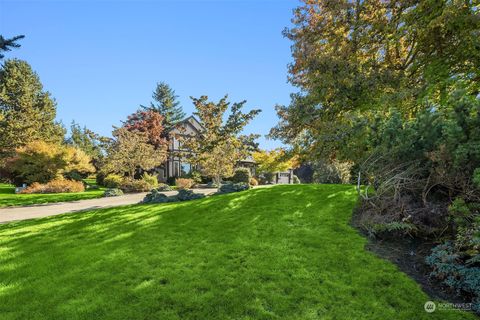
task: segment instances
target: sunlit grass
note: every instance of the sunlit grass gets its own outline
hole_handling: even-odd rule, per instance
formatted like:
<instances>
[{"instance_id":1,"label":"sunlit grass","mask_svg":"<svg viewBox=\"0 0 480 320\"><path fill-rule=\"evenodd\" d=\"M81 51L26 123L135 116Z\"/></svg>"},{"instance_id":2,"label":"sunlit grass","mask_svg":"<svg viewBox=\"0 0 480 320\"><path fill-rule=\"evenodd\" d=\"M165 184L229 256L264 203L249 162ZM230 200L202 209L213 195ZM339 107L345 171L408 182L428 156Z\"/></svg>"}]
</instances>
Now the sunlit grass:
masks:
<instances>
[{"instance_id":1,"label":"sunlit grass","mask_svg":"<svg viewBox=\"0 0 480 320\"><path fill-rule=\"evenodd\" d=\"M0 319L392 319L467 319L475 316L458 312L437 311L428 315L422 307L428 299L416 283L389 263L364 250L366 240L348 224L357 198L352 186L334 186L300 185L263 188L187 202L153 205L134 205L0 225Z\"/></svg>"},{"instance_id":2,"label":"sunlit grass","mask_svg":"<svg viewBox=\"0 0 480 320\"><path fill-rule=\"evenodd\" d=\"M102 197L105 189L87 190L85 192L73 193L40 194L15 194L15 187L8 184L0 184L0 207L15 206L24 206L36 204L52 203L57 202L72 201L90 199ZM87 183L94 183L91 181L87 181Z\"/></svg>"}]
</instances>

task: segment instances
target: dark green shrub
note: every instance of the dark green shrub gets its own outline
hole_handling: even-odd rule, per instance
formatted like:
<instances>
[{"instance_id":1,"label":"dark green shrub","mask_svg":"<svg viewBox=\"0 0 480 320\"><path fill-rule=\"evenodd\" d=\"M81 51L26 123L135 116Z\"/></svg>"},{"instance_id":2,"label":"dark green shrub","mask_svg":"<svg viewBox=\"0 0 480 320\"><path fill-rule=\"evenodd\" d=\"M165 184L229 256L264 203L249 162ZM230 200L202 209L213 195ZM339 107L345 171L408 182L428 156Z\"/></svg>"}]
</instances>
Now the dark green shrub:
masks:
<instances>
[{"instance_id":1,"label":"dark green shrub","mask_svg":"<svg viewBox=\"0 0 480 320\"><path fill-rule=\"evenodd\" d=\"M450 221L454 223L455 227L460 226L462 226L471 217L472 213L468 205L463 198L456 198L450 205L448 208L448 213L450 220Z\"/></svg>"},{"instance_id":2,"label":"dark green shrub","mask_svg":"<svg viewBox=\"0 0 480 320\"><path fill-rule=\"evenodd\" d=\"M176 177L169 177L168 179L167 177L166 183L170 186L175 186L175 183Z\"/></svg>"},{"instance_id":3,"label":"dark green shrub","mask_svg":"<svg viewBox=\"0 0 480 320\"><path fill-rule=\"evenodd\" d=\"M480 190L480 168L476 168L474 171L473 175L473 179L472 180L475 187Z\"/></svg>"},{"instance_id":4,"label":"dark green shrub","mask_svg":"<svg viewBox=\"0 0 480 320\"><path fill-rule=\"evenodd\" d=\"M370 232L378 236L382 236L382 234L385 236L399 236L408 235L413 236L417 231L416 227L413 223L404 222L392 221L394 222L382 223L374 224L371 229Z\"/></svg>"},{"instance_id":5,"label":"dark green shrub","mask_svg":"<svg viewBox=\"0 0 480 320\"><path fill-rule=\"evenodd\" d=\"M64 174L63 173L64 178L68 180L81 181L85 178L85 175L83 175L76 171L71 171Z\"/></svg>"},{"instance_id":6,"label":"dark green shrub","mask_svg":"<svg viewBox=\"0 0 480 320\"><path fill-rule=\"evenodd\" d=\"M454 246L451 242L447 242L432 249L432 253L426 259L426 263L434 269L430 274L431 277L439 279L446 285L454 289L459 293L464 293L471 295L474 308L475 311L480 312L480 267L478 267L480 260L480 256L478 254L471 258L465 260L455 251Z\"/></svg>"},{"instance_id":7,"label":"dark green shrub","mask_svg":"<svg viewBox=\"0 0 480 320\"><path fill-rule=\"evenodd\" d=\"M103 185L108 188L119 188L123 181L123 177L119 175L113 174L108 174L103 180Z\"/></svg>"},{"instance_id":8,"label":"dark green shrub","mask_svg":"<svg viewBox=\"0 0 480 320\"><path fill-rule=\"evenodd\" d=\"M204 198L206 196L203 194L197 194L190 190L184 190L186 189L179 190L178 194L174 196L167 196L155 189L149 193L145 196L142 202L145 203L164 203L182 201L186 201Z\"/></svg>"},{"instance_id":9,"label":"dark green shrub","mask_svg":"<svg viewBox=\"0 0 480 320\"><path fill-rule=\"evenodd\" d=\"M97 172L96 176L95 177L95 178L97 185L102 186L104 186L104 180L106 176L106 174L102 172Z\"/></svg>"},{"instance_id":10,"label":"dark green shrub","mask_svg":"<svg viewBox=\"0 0 480 320\"><path fill-rule=\"evenodd\" d=\"M422 106L423 110L415 114L415 117L406 117L399 111L391 110L388 116L380 114L360 128L369 127L365 135L360 135L370 150L363 158L356 161L359 165L356 169L361 176L360 183L370 185L376 194L362 195L366 209L372 217L376 215L379 219L386 217L390 220L401 222L407 219L416 226L420 236L437 237L440 233L453 239L462 224L471 220L473 215L469 211L469 203L480 200L480 189L475 187L480 161L480 100L459 91L453 93L446 101L432 106ZM456 198L455 203L450 202Z\"/></svg>"},{"instance_id":11,"label":"dark green shrub","mask_svg":"<svg viewBox=\"0 0 480 320\"><path fill-rule=\"evenodd\" d=\"M244 183L249 184L251 176L250 171L248 168L237 168L235 171L233 176L232 177L232 181L235 183L239 183L243 182Z\"/></svg>"},{"instance_id":12,"label":"dark green shrub","mask_svg":"<svg viewBox=\"0 0 480 320\"><path fill-rule=\"evenodd\" d=\"M206 187L209 188L218 188L219 186L218 184L213 181L209 181L211 182L208 182Z\"/></svg>"},{"instance_id":13,"label":"dark green shrub","mask_svg":"<svg viewBox=\"0 0 480 320\"><path fill-rule=\"evenodd\" d=\"M350 182L350 173L352 166L351 164L347 162L343 163L335 160L321 160L321 159L312 163L313 175L312 179L314 183L321 183L346 184Z\"/></svg>"},{"instance_id":14,"label":"dark green shrub","mask_svg":"<svg viewBox=\"0 0 480 320\"><path fill-rule=\"evenodd\" d=\"M263 184L269 184L274 183L274 178L275 174L271 172L265 172L262 177L261 182Z\"/></svg>"},{"instance_id":15,"label":"dark green shrub","mask_svg":"<svg viewBox=\"0 0 480 320\"><path fill-rule=\"evenodd\" d=\"M171 197L169 197L155 189L153 189L152 191L145 196L142 202L145 203L164 203L176 201L176 199L174 199Z\"/></svg>"},{"instance_id":16,"label":"dark green shrub","mask_svg":"<svg viewBox=\"0 0 480 320\"><path fill-rule=\"evenodd\" d=\"M186 201L191 200L204 198L206 196L203 194L194 193L192 190L181 189L183 190L179 190L178 194L174 197L179 201Z\"/></svg>"},{"instance_id":17,"label":"dark green shrub","mask_svg":"<svg viewBox=\"0 0 480 320\"><path fill-rule=\"evenodd\" d=\"M245 191L243 190L248 190L250 187L248 183L246 183L240 182L242 183L231 183L223 184L219 189L218 193L221 194L236 192Z\"/></svg>"},{"instance_id":18,"label":"dark green shrub","mask_svg":"<svg viewBox=\"0 0 480 320\"><path fill-rule=\"evenodd\" d=\"M103 195L105 197L111 197L120 196L124 194L123 191L117 188L106 189Z\"/></svg>"}]
</instances>

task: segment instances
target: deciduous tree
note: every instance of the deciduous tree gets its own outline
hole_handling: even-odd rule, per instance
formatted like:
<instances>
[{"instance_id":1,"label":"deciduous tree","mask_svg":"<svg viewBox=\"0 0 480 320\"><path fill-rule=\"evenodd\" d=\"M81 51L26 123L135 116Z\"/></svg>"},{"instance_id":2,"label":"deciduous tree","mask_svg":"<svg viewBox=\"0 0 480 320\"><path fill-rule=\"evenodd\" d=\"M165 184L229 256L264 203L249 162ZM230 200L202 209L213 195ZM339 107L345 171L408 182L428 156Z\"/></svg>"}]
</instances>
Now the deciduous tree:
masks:
<instances>
[{"instance_id":1,"label":"deciduous tree","mask_svg":"<svg viewBox=\"0 0 480 320\"><path fill-rule=\"evenodd\" d=\"M226 96L217 103L208 100L208 96L202 96L199 98L191 98L197 111L195 113L204 129L200 137L196 136L185 136L181 137L185 148L191 151L184 154L194 163L200 165L204 174L213 178L215 182L219 183L222 177L227 177L232 175L236 163L247 156L252 150L252 145L255 135L245 136L240 135L243 129L261 110L255 109L245 113L241 110L246 102L244 101L230 105ZM225 121L223 119L228 110L229 114Z\"/></svg>"},{"instance_id":2,"label":"deciduous tree","mask_svg":"<svg viewBox=\"0 0 480 320\"><path fill-rule=\"evenodd\" d=\"M267 173L274 173L278 172L285 171L296 166L295 159L288 155L284 149L279 148L270 151L262 150L253 153L253 158L257 165L256 173L260 174Z\"/></svg>"},{"instance_id":3,"label":"deciduous tree","mask_svg":"<svg viewBox=\"0 0 480 320\"><path fill-rule=\"evenodd\" d=\"M73 171L82 174L94 173L95 169L90 163L90 158L81 150L73 147L37 140L39 141L33 141L24 146L17 148L14 156L6 160L6 169L12 182L17 184L24 183L34 183L32 182L46 183L65 174Z\"/></svg>"},{"instance_id":4,"label":"deciduous tree","mask_svg":"<svg viewBox=\"0 0 480 320\"><path fill-rule=\"evenodd\" d=\"M415 115L423 104L418 102L427 95L433 101L442 103L456 82L462 81L469 94L475 95L479 92L480 66L480 17L474 3L470 1L416 1L344 0L338 1L316 0L304 0L304 4L295 10L292 28L285 30L284 35L293 41L292 52L294 60L289 69L291 83L299 88L300 92L292 94L291 105L276 107L281 122L271 131L272 136L280 138L286 142L295 144L299 149L316 156L323 154L349 157L364 156L361 146L365 147L365 122L374 118L376 111L387 111L391 108L396 108L407 118Z\"/></svg>"},{"instance_id":5,"label":"deciduous tree","mask_svg":"<svg viewBox=\"0 0 480 320\"><path fill-rule=\"evenodd\" d=\"M129 177L133 178L137 169L149 170L160 165L165 161L167 156L165 151L157 150L153 145L149 143L149 139L147 133L138 131L131 131L123 127L114 129L113 134L114 138L110 147L108 153L104 166L102 170L108 173L128 174Z\"/></svg>"},{"instance_id":6,"label":"deciduous tree","mask_svg":"<svg viewBox=\"0 0 480 320\"><path fill-rule=\"evenodd\" d=\"M163 116L157 112L151 110L143 111L139 110L128 117L127 121L124 122L124 126L127 130L132 131L141 132L146 134L148 138L148 143L154 146L157 151L162 152L166 152L168 142L164 136Z\"/></svg>"}]
</instances>

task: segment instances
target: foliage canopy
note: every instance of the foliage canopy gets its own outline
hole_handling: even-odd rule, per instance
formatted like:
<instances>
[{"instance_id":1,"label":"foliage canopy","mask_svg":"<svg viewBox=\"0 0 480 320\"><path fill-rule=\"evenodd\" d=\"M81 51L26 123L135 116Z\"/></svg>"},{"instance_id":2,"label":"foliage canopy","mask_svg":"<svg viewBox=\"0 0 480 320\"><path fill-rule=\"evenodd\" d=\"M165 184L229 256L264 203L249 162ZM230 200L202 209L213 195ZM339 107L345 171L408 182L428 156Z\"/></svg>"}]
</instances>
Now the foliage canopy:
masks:
<instances>
[{"instance_id":1,"label":"foliage canopy","mask_svg":"<svg viewBox=\"0 0 480 320\"><path fill-rule=\"evenodd\" d=\"M186 135L180 136L185 148L191 150L184 155L190 158L190 161L200 165L204 174L213 178L216 183L219 183L222 177L228 177L233 175L235 166L238 161L246 157L251 153L256 135L241 135L243 128L262 110L254 109L244 113L242 110L246 101L231 104L227 100L227 96L224 97L217 103L208 100L208 96L202 96L199 98L190 98L192 99L196 109L195 113L204 129L201 133L201 137ZM228 110L228 116L225 116Z\"/></svg>"}]
</instances>

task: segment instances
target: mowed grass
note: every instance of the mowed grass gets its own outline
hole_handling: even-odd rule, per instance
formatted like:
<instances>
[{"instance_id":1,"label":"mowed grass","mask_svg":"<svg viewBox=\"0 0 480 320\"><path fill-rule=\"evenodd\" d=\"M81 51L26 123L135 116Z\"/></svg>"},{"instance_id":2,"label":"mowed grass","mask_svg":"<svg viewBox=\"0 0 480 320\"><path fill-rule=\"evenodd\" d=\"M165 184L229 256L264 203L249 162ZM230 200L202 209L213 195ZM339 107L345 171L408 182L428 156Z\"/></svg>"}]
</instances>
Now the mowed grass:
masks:
<instances>
[{"instance_id":1,"label":"mowed grass","mask_svg":"<svg viewBox=\"0 0 480 320\"><path fill-rule=\"evenodd\" d=\"M0 183L0 207L17 206L25 206L29 205L49 203L71 201L97 198L102 197L105 189L87 190L85 192L73 193L38 194L15 194L15 186ZM94 182L90 181L86 182L90 184Z\"/></svg>"},{"instance_id":2,"label":"mowed grass","mask_svg":"<svg viewBox=\"0 0 480 320\"><path fill-rule=\"evenodd\" d=\"M71 214L9 224L0 226L0 319L276 319L474 319L474 315L453 311L437 311L428 315L424 310L424 303L429 300L416 283L391 264L364 250L366 240L348 224L357 198L353 187L336 185L288 185L257 189L182 203L151 205L136 205Z\"/></svg>"}]
</instances>

